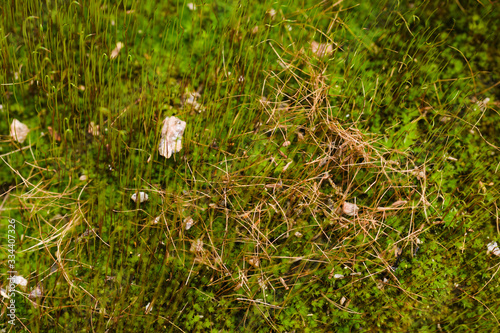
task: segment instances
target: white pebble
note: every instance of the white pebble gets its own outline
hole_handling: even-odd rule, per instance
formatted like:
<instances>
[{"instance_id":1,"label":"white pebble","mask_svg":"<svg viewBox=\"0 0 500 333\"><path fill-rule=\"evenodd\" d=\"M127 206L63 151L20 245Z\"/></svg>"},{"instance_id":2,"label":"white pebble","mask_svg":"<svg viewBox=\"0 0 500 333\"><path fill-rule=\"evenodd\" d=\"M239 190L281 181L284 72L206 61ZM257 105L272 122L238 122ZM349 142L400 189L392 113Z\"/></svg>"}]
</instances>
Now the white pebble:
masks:
<instances>
[{"instance_id":1,"label":"white pebble","mask_svg":"<svg viewBox=\"0 0 500 333\"><path fill-rule=\"evenodd\" d=\"M142 203L148 200L149 198L147 194L143 192L139 192L139 203ZM134 193L131 197L131 199L135 202L137 202L138 198L137 197L137 193Z\"/></svg>"}]
</instances>

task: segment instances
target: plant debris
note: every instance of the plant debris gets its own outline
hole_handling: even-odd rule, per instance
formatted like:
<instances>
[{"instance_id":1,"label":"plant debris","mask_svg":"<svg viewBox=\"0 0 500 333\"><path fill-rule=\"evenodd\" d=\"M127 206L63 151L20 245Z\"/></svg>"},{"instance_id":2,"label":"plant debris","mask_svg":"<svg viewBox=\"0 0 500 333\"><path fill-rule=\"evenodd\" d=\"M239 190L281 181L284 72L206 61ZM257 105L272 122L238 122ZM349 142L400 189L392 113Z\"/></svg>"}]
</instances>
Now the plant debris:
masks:
<instances>
[{"instance_id":1,"label":"plant debris","mask_svg":"<svg viewBox=\"0 0 500 333\"><path fill-rule=\"evenodd\" d=\"M170 117L166 117L163 122L163 125L161 133L161 139L159 145L159 154L167 158L171 157L173 153L179 152L182 148L182 136L186 127L186 122L185 122L174 116Z\"/></svg>"},{"instance_id":2,"label":"plant debris","mask_svg":"<svg viewBox=\"0 0 500 333\"><path fill-rule=\"evenodd\" d=\"M139 194L135 193L131 196L131 200L134 200L132 201L137 202L138 199L140 204L148 200L149 198L149 196L144 192L140 192L138 193Z\"/></svg>"},{"instance_id":3,"label":"plant debris","mask_svg":"<svg viewBox=\"0 0 500 333\"><path fill-rule=\"evenodd\" d=\"M185 227L185 230L189 230L195 223L193 219L189 216L190 217L185 218L183 222Z\"/></svg>"},{"instance_id":4,"label":"plant debris","mask_svg":"<svg viewBox=\"0 0 500 333\"><path fill-rule=\"evenodd\" d=\"M498 246L497 242L492 242L487 245L488 251L487 249L487 254L491 253L497 256L500 256L500 248Z\"/></svg>"},{"instance_id":5,"label":"plant debris","mask_svg":"<svg viewBox=\"0 0 500 333\"><path fill-rule=\"evenodd\" d=\"M95 124L94 122L91 122L88 127L88 133L89 133L93 136L99 136L100 132L100 126Z\"/></svg>"},{"instance_id":6,"label":"plant debris","mask_svg":"<svg viewBox=\"0 0 500 333\"><path fill-rule=\"evenodd\" d=\"M39 298L43 297L43 293L44 291L43 286L39 283L35 289L33 289L29 295L29 298L33 299L35 298Z\"/></svg>"},{"instance_id":7,"label":"plant debris","mask_svg":"<svg viewBox=\"0 0 500 333\"><path fill-rule=\"evenodd\" d=\"M11 125L10 130L10 136L16 141L20 143L23 143L27 137L28 134L30 130L29 130L28 126L22 123L16 119L14 119Z\"/></svg>"},{"instance_id":8,"label":"plant debris","mask_svg":"<svg viewBox=\"0 0 500 333\"><path fill-rule=\"evenodd\" d=\"M53 140L60 141L61 141L61 137L59 133L57 131L53 130L54 129L50 126L47 127L50 136Z\"/></svg>"},{"instance_id":9,"label":"plant debris","mask_svg":"<svg viewBox=\"0 0 500 333\"><path fill-rule=\"evenodd\" d=\"M357 213L359 209L357 205L348 202L344 202L342 209L343 213L349 216L355 216Z\"/></svg>"},{"instance_id":10,"label":"plant debris","mask_svg":"<svg viewBox=\"0 0 500 333\"><path fill-rule=\"evenodd\" d=\"M189 92L185 94L184 105L190 105L194 111L200 113L205 110L204 106L198 102L198 99L202 97L201 96L198 92Z\"/></svg>"},{"instance_id":11,"label":"plant debris","mask_svg":"<svg viewBox=\"0 0 500 333\"><path fill-rule=\"evenodd\" d=\"M118 42L116 45L116 46L112 51L110 57L110 59L114 59L118 57L119 54L121 49L123 48L124 44L122 42Z\"/></svg>"},{"instance_id":12,"label":"plant debris","mask_svg":"<svg viewBox=\"0 0 500 333\"><path fill-rule=\"evenodd\" d=\"M312 43L311 41L311 46L312 52L318 56L320 58L326 56L327 56L333 53L333 45L331 44L321 44L315 41L313 41Z\"/></svg>"},{"instance_id":13,"label":"plant debris","mask_svg":"<svg viewBox=\"0 0 500 333\"><path fill-rule=\"evenodd\" d=\"M150 303L147 304L145 308L145 314L149 314L153 309L153 305L151 301Z\"/></svg>"},{"instance_id":14,"label":"plant debris","mask_svg":"<svg viewBox=\"0 0 500 333\"><path fill-rule=\"evenodd\" d=\"M17 275L10 278L13 280L11 280L14 284L18 285L23 289L27 286L28 282L24 277Z\"/></svg>"},{"instance_id":15,"label":"plant debris","mask_svg":"<svg viewBox=\"0 0 500 333\"><path fill-rule=\"evenodd\" d=\"M191 244L190 251L190 252L199 254L203 252L204 251L203 246L204 244L202 239L197 239Z\"/></svg>"}]
</instances>

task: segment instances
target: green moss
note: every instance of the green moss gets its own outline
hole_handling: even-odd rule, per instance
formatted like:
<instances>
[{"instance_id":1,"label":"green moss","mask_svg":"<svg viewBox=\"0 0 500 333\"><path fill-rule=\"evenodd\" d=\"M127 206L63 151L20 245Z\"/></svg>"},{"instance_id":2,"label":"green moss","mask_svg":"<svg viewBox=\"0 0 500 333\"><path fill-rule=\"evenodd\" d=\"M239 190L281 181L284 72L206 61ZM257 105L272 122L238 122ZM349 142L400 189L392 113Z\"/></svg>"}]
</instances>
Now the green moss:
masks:
<instances>
[{"instance_id":1,"label":"green moss","mask_svg":"<svg viewBox=\"0 0 500 333\"><path fill-rule=\"evenodd\" d=\"M181 331L402 331L492 331L498 323L498 284L495 279L496 256L486 255L486 244L498 237L498 160L498 53L494 33L500 14L493 4L446 2L438 6L429 2L344 2L334 6L306 1L279 3L205 3L190 11L188 3L127 1L119 4L97 1L84 3L12 1L2 7L0 57L1 132L6 135L14 117L32 129L24 145L7 139L0 143L0 185L3 214L16 220L16 270L30 281L28 293L40 282L45 289L40 308L20 294L16 295L17 315L31 331ZM157 154L162 119L173 114L187 122L182 151L167 160ZM311 49L311 41L334 44L332 54L319 59ZM188 93L199 90L204 111L199 113L183 102ZM341 213L344 200L360 207L357 217ZM147 191L150 200L140 205L129 199L137 191ZM88 133L90 122L99 126L99 136ZM186 231L184 220L190 216L196 224ZM116 57L111 56L118 42L125 44ZM390 206L401 199L408 202L398 209ZM154 304L150 313L144 313L147 303ZM201 238L203 250L192 247ZM60 137L49 135L49 125ZM487 106L478 103L489 97Z\"/></svg>"}]
</instances>

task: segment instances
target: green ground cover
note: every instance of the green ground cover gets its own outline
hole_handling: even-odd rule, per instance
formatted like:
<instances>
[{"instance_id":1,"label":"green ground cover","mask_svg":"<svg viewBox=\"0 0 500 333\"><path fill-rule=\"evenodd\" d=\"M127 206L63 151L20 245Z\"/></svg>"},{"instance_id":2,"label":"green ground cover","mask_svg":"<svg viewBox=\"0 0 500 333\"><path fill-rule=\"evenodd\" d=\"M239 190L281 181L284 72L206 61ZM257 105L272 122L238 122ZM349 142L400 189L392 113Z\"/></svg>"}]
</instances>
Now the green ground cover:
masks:
<instances>
[{"instance_id":1,"label":"green ground cover","mask_svg":"<svg viewBox=\"0 0 500 333\"><path fill-rule=\"evenodd\" d=\"M493 332L500 326L499 256L487 252L487 244L500 240L499 200L500 92L500 7L494 1L352 1L236 2L190 3L163 1L29 1L7 0L0 2L0 286L8 288L9 255L15 254L15 268L29 283L17 286L15 327L7 321L9 298L2 297L0 330L30 332L221 332L244 331L267 332L381 332ZM157 154L163 118L174 115L187 123L180 152L167 159ZM14 118L29 126L30 132L22 144L8 135ZM15 252L8 245L8 223L15 219ZM149 200L141 204L130 199L139 190L148 194Z\"/></svg>"}]
</instances>

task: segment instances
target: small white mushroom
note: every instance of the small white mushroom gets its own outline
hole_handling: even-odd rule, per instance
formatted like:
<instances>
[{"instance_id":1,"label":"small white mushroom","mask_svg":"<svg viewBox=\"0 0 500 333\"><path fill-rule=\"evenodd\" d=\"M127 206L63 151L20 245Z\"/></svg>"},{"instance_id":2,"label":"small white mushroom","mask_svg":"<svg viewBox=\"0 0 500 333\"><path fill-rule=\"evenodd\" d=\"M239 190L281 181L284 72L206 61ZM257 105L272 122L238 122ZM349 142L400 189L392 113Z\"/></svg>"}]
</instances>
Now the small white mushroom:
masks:
<instances>
[{"instance_id":1,"label":"small white mushroom","mask_svg":"<svg viewBox=\"0 0 500 333\"><path fill-rule=\"evenodd\" d=\"M138 195L135 192L131 197L131 199L135 202L137 202L138 199L140 204L148 200L149 198L147 194L143 192L139 192Z\"/></svg>"},{"instance_id":2,"label":"small white mushroom","mask_svg":"<svg viewBox=\"0 0 500 333\"><path fill-rule=\"evenodd\" d=\"M14 119L10 127L10 136L16 141L20 143L23 143L27 137L28 134L30 130L29 130L28 126L22 123L16 119Z\"/></svg>"},{"instance_id":3,"label":"small white mushroom","mask_svg":"<svg viewBox=\"0 0 500 333\"><path fill-rule=\"evenodd\" d=\"M172 116L173 117L166 117L163 122L163 125L161 135L161 139L159 145L159 154L167 158L171 157L173 153L179 152L182 148L182 136L184 132L187 123L183 121L176 117Z\"/></svg>"},{"instance_id":4,"label":"small white mushroom","mask_svg":"<svg viewBox=\"0 0 500 333\"><path fill-rule=\"evenodd\" d=\"M344 275L340 274L335 274L334 277L336 279L340 279L344 278Z\"/></svg>"}]
</instances>

